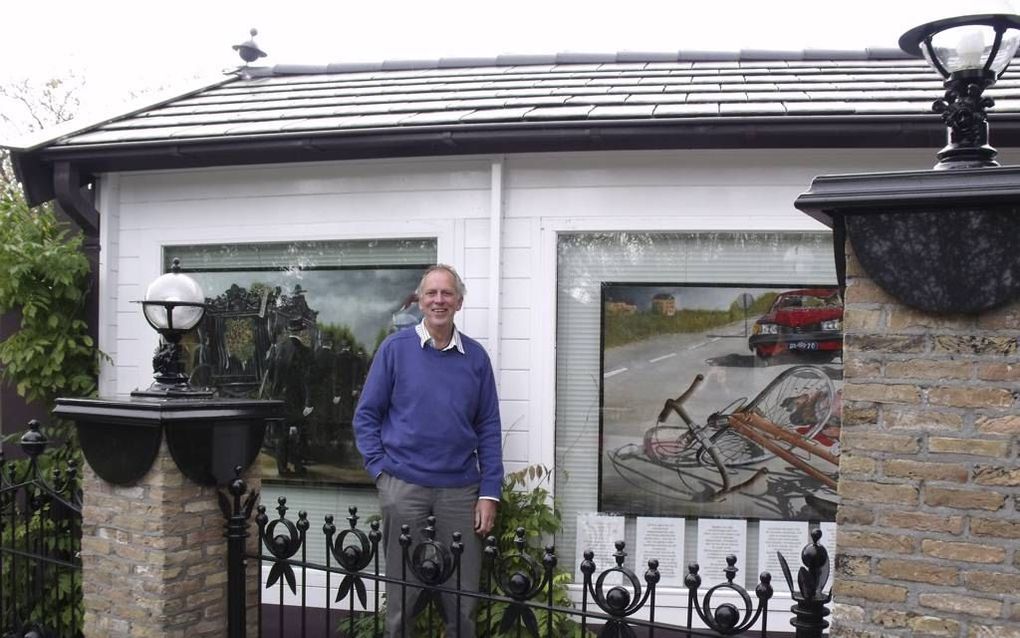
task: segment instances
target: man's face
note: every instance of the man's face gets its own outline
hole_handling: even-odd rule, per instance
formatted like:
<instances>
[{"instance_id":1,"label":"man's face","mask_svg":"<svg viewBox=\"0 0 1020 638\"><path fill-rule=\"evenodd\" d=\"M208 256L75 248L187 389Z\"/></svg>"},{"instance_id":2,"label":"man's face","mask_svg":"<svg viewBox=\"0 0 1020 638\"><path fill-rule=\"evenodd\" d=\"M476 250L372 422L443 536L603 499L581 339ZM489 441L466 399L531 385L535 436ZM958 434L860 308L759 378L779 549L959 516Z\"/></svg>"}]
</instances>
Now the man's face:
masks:
<instances>
[{"instance_id":1,"label":"man's face","mask_svg":"<svg viewBox=\"0 0 1020 638\"><path fill-rule=\"evenodd\" d=\"M458 294L454 277L446 270L436 270L427 275L422 286L422 293L419 299L419 307L422 312L426 326L431 330L437 330L444 331L452 326L454 314L461 309L463 298Z\"/></svg>"}]
</instances>

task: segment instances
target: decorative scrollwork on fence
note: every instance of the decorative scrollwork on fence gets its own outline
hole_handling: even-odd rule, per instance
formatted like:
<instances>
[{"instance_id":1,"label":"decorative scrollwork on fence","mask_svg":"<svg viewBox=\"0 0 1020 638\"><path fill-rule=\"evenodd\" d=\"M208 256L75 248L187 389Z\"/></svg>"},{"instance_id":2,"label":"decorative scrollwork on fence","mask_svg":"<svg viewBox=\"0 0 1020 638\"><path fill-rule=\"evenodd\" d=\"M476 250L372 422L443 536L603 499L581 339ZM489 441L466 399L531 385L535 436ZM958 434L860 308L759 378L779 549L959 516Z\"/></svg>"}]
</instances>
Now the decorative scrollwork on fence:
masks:
<instances>
[{"instance_id":1,"label":"decorative scrollwork on fence","mask_svg":"<svg viewBox=\"0 0 1020 638\"><path fill-rule=\"evenodd\" d=\"M483 592L462 590L459 568L464 550L460 534L453 534L451 542L436 538L436 518L428 517L420 540L415 540L409 525L401 525L399 538L401 574L395 579L382 575L379 566L382 534L379 521L371 522L370 531L359 529L358 509L350 507L347 527L338 532L332 515L325 516L326 623L331 626L330 612L341 611L332 605L345 601L347 633L355 634L362 610L371 613L367 581L375 581L375 609L379 609L381 586L384 582L406 583L418 598L402 606L414 617L435 609L446 622L447 607L439 602L441 595L481 597L487 626L501 635L536 637L553 634L553 615L578 617L582 630L593 630L601 638L632 638L641 633L663 630L695 632L701 624L718 636L734 636L752 631L767 637L769 604L774 594L769 572L761 573L753 593L739 583L736 557L728 556L723 573L725 581L703 590L701 570L696 563L689 566L684 585L688 591L687 625L666 624L656 620L656 595L661 578L658 560L649 560L643 577L627 566L626 543L617 541L612 565L600 572L592 551L586 551L580 566L583 582L579 606L554 601L553 584L557 558L553 546L547 546L541 557L527 545L528 530L516 529L512 550L502 555L496 539L489 537L482 552L489 576ZM324 569L318 560L294 559L306 541L307 515L300 511L296 522L287 518L286 498L279 498L278 517L270 522L264 506L257 509L261 551L252 557L271 565L266 587L280 586L280 606L284 605L283 582L296 594L295 566L301 568L301 587L306 588L305 569ZM810 543L802 550L796 590L790 569L782 555L779 560L795 600L793 625L799 638L821 638L831 598L824 590L829 578L829 559L818 530L813 530ZM381 630L381 617L377 614L361 626L378 634ZM330 574L342 575L334 595ZM283 614L278 615L280 635L285 636ZM426 618L429 627L434 627L430 616Z\"/></svg>"},{"instance_id":2,"label":"decorative scrollwork on fence","mask_svg":"<svg viewBox=\"0 0 1020 638\"><path fill-rule=\"evenodd\" d=\"M411 550L412 538L409 525L402 525L399 540L402 551L404 564L425 587L419 592L411 613L412 617L419 615L430 603L434 604L444 622L448 620L443 606L440 601L440 592L434 588L443 586L456 572L459 576L460 558L463 552L460 532L453 533L453 540L448 547L435 539L435 516L429 516L426 520L426 526L423 531L424 539ZM460 587L459 578L455 586Z\"/></svg>"},{"instance_id":3,"label":"decorative scrollwork on fence","mask_svg":"<svg viewBox=\"0 0 1020 638\"><path fill-rule=\"evenodd\" d=\"M362 606L367 606L367 593L365 584L359 573L368 566L377 553L381 534L378 521L371 522L371 532L367 534L357 528L358 516L356 507L350 507L348 516L349 528L343 530L334 539L335 529L333 515L326 515L323 530L326 537L326 544L332 557L347 572L338 587L337 594L334 602L342 602L353 590Z\"/></svg>"},{"instance_id":4,"label":"decorative scrollwork on fence","mask_svg":"<svg viewBox=\"0 0 1020 638\"><path fill-rule=\"evenodd\" d=\"M802 565L798 573L797 586L795 590L791 572L786 560L781 554L777 554L786 581L796 604L790 609L796 617L790 623L798 629L798 636L802 631L807 635L820 635L830 624L823 619L830 614L827 606L831 599L831 593L824 590L830 575L830 564L826 548L820 544L822 533L820 529L815 529L811 531L811 542L804 547L801 553Z\"/></svg>"},{"instance_id":5,"label":"decorative scrollwork on fence","mask_svg":"<svg viewBox=\"0 0 1020 638\"><path fill-rule=\"evenodd\" d=\"M41 458L50 443L37 420L31 420L20 440L20 446L27 458L23 461L7 461L0 451L0 636L81 636L81 572L80 552L82 495L77 465L69 460L63 471L55 467L44 468Z\"/></svg>"},{"instance_id":6,"label":"decorative scrollwork on fence","mask_svg":"<svg viewBox=\"0 0 1020 638\"><path fill-rule=\"evenodd\" d=\"M256 521L259 527L260 544L266 547L275 559L266 582L266 588L272 587L282 576L293 594L297 594L295 574L290 561L300 548L304 545L309 524L306 511L299 511L297 524L286 518L287 509L285 497L279 497L277 509L279 516L276 520L269 521L265 506L259 506ZM277 528L282 525L288 534L276 533Z\"/></svg>"},{"instance_id":7,"label":"decorative scrollwork on fence","mask_svg":"<svg viewBox=\"0 0 1020 638\"><path fill-rule=\"evenodd\" d=\"M625 619L632 615L644 606L654 591L659 579L657 567L650 564L646 579L647 588L643 592L641 583L635 572L623 565L627 555L624 541L616 541L615 546L614 558L616 565L601 572L593 583L592 578L596 569L593 552L586 551L580 568L584 577L584 588L587 595L591 595L600 609L610 616L599 633L599 638L632 638L636 635ZM606 580L616 573L623 577L624 585L615 585L606 590Z\"/></svg>"},{"instance_id":8,"label":"decorative scrollwork on fence","mask_svg":"<svg viewBox=\"0 0 1020 638\"><path fill-rule=\"evenodd\" d=\"M499 629L500 634L509 635L513 629L522 626L533 636L537 636L539 632L537 619L533 610L524 603L535 598L551 581L556 559L553 547L547 547L541 563L524 551L526 546L526 530L522 527L515 529L515 551L505 556L500 556L496 538L491 536L486 541L485 556L490 562L490 575L494 575L495 586L512 600L505 610L500 620Z\"/></svg>"},{"instance_id":9,"label":"decorative scrollwork on fence","mask_svg":"<svg viewBox=\"0 0 1020 638\"><path fill-rule=\"evenodd\" d=\"M52 468L49 480L43 475L39 463L39 458L47 448L50 440L41 432L39 420L31 419L28 424L28 429L20 438L19 445L28 458L21 474L15 464L8 465L2 451L0 451L0 490L4 490L3 495L21 489L29 499L28 505L36 512L47 503L56 502L68 509L80 512L82 505L82 494L78 479L78 468L74 460L69 460L65 472L58 468Z\"/></svg>"},{"instance_id":10,"label":"decorative scrollwork on fence","mask_svg":"<svg viewBox=\"0 0 1020 638\"><path fill-rule=\"evenodd\" d=\"M235 477L227 486L230 498L221 491L217 491L218 500L220 509L228 523L236 516L245 524L250 517L258 498L259 493L256 489L248 492L246 482L241 478L242 468L238 465L235 469ZM241 498L247 492L248 496L242 504Z\"/></svg>"},{"instance_id":11,"label":"decorative scrollwork on fence","mask_svg":"<svg viewBox=\"0 0 1020 638\"><path fill-rule=\"evenodd\" d=\"M753 603L747 590L733 581L739 571L736 567L737 558L732 555L726 557L727 567L723 570L726 581L709 589L699 602L697 591L701 584L700 569L697 563L690 563L684 585L689 589L688 615L693 610L706 625L721 635L734 635L742 633L751 628L763 614L767 618L768 601L772 598L771 575L767 572L762 572L759 577L759 583L755 590L758 601L757 606ZM737 594L745 607L742 611L733 603L724 603L712 609L712 599L715 594L727 590ZM762 625L766 623L765 617Z\"/></svg>"}]
</instances>

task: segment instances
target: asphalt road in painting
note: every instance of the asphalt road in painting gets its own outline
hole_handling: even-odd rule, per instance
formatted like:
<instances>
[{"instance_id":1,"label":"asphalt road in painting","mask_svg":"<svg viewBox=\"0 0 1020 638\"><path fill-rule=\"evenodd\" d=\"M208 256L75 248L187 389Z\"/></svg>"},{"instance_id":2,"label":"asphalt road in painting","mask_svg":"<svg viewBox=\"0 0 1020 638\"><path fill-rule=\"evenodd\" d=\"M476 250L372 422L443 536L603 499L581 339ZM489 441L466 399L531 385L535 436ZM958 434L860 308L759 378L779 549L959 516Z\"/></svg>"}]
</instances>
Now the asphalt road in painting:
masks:
<instances>
[{"instance_id":1,"label":"asphalt road in painting","mask_svg":"<svg viewBox=\"0 0 1020 638\"><path fill-rule=\"evenodd\" d=\"M666 335L610 349L604 353L603 368L602 478L601 485L602 510L644 515L691 516L723 516L765 518L825 518L825 504L814 499L833 500L833 495L779 458L746 468L731 469L730 478L735 484L751 478L763 466L769 471L744 489L720 499L713 496L723 485L717 469L698 464L694 454L682 467L665 468L649 462L639 449L645 432L652 427L667 398L675 398L685 391L698 373L705 375L703 383L685 404L688 412L696 423L703 424L708 416L741 398L750 399L782 371L794 365L806 363L822 364L832 376L838 376L839 365L792 356L765 364L748 350L743 321L704 333ZM683 426L675 415L667 423Z\"/></svg>"}]
</instances>

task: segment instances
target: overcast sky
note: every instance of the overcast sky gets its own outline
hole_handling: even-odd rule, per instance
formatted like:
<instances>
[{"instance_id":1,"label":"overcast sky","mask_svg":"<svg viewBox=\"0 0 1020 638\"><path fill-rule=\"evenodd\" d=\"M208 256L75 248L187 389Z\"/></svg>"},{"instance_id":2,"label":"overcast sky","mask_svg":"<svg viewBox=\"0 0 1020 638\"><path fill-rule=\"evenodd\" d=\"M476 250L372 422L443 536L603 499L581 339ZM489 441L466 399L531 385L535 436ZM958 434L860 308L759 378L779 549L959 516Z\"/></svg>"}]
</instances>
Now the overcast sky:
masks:
<instances>
[{"instance_id":1,"label":"overcast sky","mask_svg":"<svg viewBox=\"0 0 1020 638\"><path fill-rule=\"evenodd\" d=\"M259 28L258 44L270 54L261 64L420 59L524 53L716 50L895 47L899 35L910 27L937 18L966 13L1020 12L1020 0L723 0L627 0L623 3L594 0L518 0L499 2L472 0L397 0L312 2L305 0L176 0L172 2L105 0L10 0L0 14L0 83L28 78L37 82L73 74L83 80L83 111L108 111L129 96L161 87L175 87L199 77L212 77L241 63L230 46L245 40L251 27Z\"/></svg>"}]
</instances>

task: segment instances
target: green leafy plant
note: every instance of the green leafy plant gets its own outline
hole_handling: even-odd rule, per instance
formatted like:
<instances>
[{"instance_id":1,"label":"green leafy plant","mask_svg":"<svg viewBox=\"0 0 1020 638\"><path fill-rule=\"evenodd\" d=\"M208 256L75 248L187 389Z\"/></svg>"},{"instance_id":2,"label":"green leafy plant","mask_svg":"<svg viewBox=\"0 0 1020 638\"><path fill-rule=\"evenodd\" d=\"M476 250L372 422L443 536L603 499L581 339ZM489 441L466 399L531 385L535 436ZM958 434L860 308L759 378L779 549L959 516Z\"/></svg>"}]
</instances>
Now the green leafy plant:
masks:
<instances>
[{"instance_id":1,"label":"green leafy plant","mask_svg":"<svg viewBox=\"0 0 1020 638\"><path fill-rule=\"evenodd\" d=\"M29 208L15 185L4 184L0 186L0 273L0 313L18 312L21 318L17 331L0 343L0 381L11 384L29 401L51 408L58 396L87 396L95 394L99 354L87 330L84 305L87 292L89 265L81 250L81 239L57 219L50 207ZM64 571L52 582L43 578L43 573L24 569L11 572L7 563L1 577L10 591L33 592L45 585L54 596L32 596L26 602L27 619L50 625L59 617L70 635L81 635L81 577ZM17 501L10 492L4 495L5 517L10 507L19 509L16 517L28 517L29 523L3 526L0 541L6 547L30 547L38 536L67 562L77 556L80 548L80 521L77 515L58 514L50 502L33 511L24 509L28 500ZM39 475L52 485L56 480L55 469L63 470L72 462L81 468L81 454L72 425L55 421L44 428L53 446L36 459ZM28 460L9 461L4 469L10 476L25 477ZM19 433L4 438L16 442Z\"/></svg>"},{"instance_id":2,"label":"green leafy plant","mask_svg":"<svg viewBox=\"0 0 1020 638\"><path fill-rule=\"evenodd\" d=\"M551 471L543 465L536 464L508 474L504 478L495 530L500 556L509 556L517 551L516 542L518 528L524 530L526 543L524 551L540 560L545 548L562 529L562 517L545 485L551 477ZM539 634L542 638L577 637L582 636L580 625L569 613L545 610L534 608ZM500 624L508 603L498 601L484 601L478 608L478 626L482 635L501 636L517 636L516 627L512 628L506 633L500 633ZM551 583L545 585L531 601L539 603L548 601L551 586L553 606L563 608L573 607L566 587L572 580L571 573L557 566L553 571ZM482 583L489 582L490 578L484 563ZM491 625L486 626L485 620L490 620Z\"/></svg>"},{"instance_id":3,"label":"green leafy plant","mask_svg":"<svg viewBox=\"0 0 1020 638\"><path fill-rule=\"evenodd\" d=\"M80 249L82 237L71 233L48 208L29 209L16 190L5 189L0 194L0 273L0 313L20 311L20 328L0 344L0 378L14 384L19 394L27 399L49 405L59 395L87 396L96 389L97 354L84 317L89 265Z\"/></svg>"}]
</instances>

